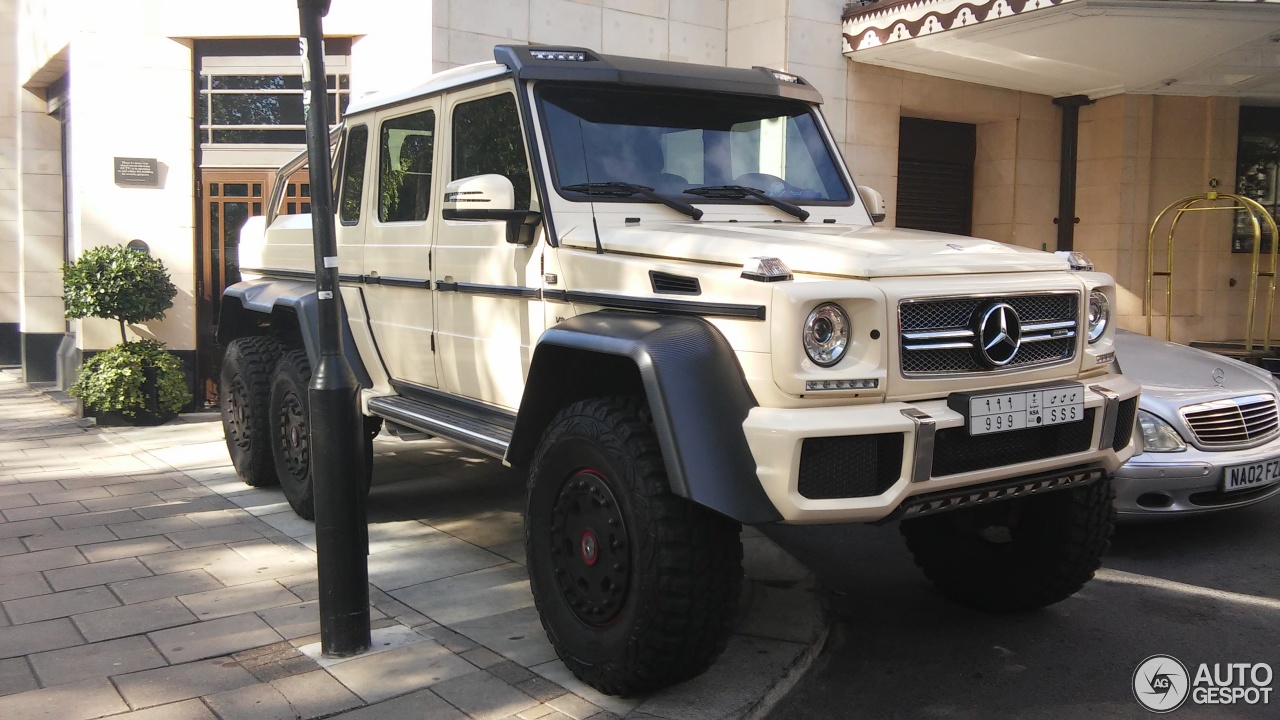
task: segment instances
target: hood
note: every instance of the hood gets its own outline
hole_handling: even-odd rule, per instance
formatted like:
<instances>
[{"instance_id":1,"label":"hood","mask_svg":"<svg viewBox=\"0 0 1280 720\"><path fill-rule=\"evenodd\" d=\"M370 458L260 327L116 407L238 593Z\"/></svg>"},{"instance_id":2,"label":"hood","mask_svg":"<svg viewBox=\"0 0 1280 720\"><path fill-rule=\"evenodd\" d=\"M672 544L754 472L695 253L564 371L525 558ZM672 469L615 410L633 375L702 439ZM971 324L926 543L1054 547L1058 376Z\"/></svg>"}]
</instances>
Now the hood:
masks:
<instances>
[{"instance_id":1,"label":"hood","mask_svg":"<svg viewBox=\"0 0 1280 720\"><path fill-rule=\"evenodd\" d=\"M658 223L599 229L604 252L618 252L739 266L750 257L778 257L794 272L865 278L928 275L1054 271L1069 270L1067 261L1048 253L986 240L931 232L855 225L779 223L742 223L738 222ZM596 239L590 226L578 226L561 235L561 243L594 251Z\"/></svg>"},{"instance_id":2,"label":"hood","mask_svg":"<svg viewBox=\"0 0 1280 720\"><path fill-rule=\"evenodd\" d=\"M1136 333L1120 330L1115 335L1115 352L1122 374L1141 385L1144 400L1150 395L1182 402L1201 402L1259 392L1276 393L1271 374L1261 369L1239 361L1186 346L1160 340Z\"/></svg>"}]
</instances>

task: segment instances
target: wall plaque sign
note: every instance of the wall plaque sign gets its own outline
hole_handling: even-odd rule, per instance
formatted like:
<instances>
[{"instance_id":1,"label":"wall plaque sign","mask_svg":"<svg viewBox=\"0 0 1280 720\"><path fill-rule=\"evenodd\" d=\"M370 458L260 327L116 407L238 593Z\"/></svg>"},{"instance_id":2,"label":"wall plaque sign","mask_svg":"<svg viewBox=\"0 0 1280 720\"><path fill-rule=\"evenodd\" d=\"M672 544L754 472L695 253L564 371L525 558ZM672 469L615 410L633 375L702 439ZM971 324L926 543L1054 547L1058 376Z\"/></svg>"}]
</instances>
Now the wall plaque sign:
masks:
<instances>
[{"instance_id":1,"label":"wall plaque sign","mask_svg":"<svg viewBox=\"0 0 1280 720\"><path fill-rule=\"evenodd\" d=\"M155 158L138 158L116 157L114 161L115 175L115 183L119 185L134 186L155 187L159 186L158 162Z\"/></svg>"}]
</instances>

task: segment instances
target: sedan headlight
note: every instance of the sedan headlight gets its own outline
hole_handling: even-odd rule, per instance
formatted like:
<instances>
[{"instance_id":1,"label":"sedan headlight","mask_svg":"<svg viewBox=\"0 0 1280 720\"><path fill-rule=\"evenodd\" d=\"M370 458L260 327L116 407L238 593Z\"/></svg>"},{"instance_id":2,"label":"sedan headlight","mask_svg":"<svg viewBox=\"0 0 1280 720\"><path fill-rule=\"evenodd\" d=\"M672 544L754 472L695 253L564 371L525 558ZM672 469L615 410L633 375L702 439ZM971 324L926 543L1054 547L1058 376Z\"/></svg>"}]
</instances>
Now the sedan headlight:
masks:
<instances>
[{"instance_id":1,"label":"sedan headlight","mask_svg":"<svg viewBox=\"0 0 1280 720\"><path fill-rule=\"evenodd\" d=\"M1179 452L1185 450L1186 446L1184 442L1173 427L1160 418L1144 410L1139 410L1138 419L1142 431L1143 445L1143 450L1149 452Z\"/></svg>"},{"instance_id":2,"label":"sedan headlight","mask_svg":"<svg viewBox=\"0 0 1280 720\"><path fill-rule=\"evenodd\" d=\"M808 357L816 364L822 367L830 367L838 363L844 356L848 348L851 326L848 316L840 306L834 303L822 303L809 314L803 330L803 343Z\"/></svg>"},{"instance_id":3,"label":"sedan headlight","mask_svg":"<svg viewBox=\"0 0 1280 720\"><path fill-rule=\"evenodd\" d=\"M1110 315L1109 303L1104 293L1094 290L1090 296L1088 310L1088 343L1094 343L1102 337L1109 323Z\"/></svg>"}]
</instances>

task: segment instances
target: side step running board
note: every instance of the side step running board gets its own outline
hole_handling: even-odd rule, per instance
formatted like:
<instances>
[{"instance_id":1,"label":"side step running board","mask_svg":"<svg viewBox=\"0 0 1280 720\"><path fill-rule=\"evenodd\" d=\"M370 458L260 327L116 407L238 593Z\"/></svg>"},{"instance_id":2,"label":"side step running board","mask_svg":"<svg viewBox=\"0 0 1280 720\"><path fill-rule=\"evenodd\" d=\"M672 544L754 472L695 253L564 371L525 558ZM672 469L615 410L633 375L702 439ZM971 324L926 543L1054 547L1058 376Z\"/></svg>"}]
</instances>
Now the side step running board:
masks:
<instances>
[{"instance_id":1,"label":"side step running board","mask_svg":"<svg viewBox=\"0 0 1280 720\"><path fill-rule=\"evenodd\" d=\"M448 439L498 459L504 458L511 438L510 429L467 416L448 409L400 396L375 397L368 402L370 411L386 419L428 434Z\"/></svg>"}]
</instances>

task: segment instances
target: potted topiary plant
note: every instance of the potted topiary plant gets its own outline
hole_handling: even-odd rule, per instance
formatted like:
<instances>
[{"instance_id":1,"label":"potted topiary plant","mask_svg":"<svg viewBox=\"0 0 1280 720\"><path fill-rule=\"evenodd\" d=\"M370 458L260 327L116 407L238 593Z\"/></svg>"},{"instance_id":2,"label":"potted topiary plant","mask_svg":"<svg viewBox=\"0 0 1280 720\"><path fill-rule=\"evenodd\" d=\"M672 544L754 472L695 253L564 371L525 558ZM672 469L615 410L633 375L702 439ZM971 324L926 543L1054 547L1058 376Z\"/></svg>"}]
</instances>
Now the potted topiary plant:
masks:
<instances>
[{"instance_id":1,"label":"potted topiary plant","mask_svg":"<svg viewBox=\"0 0 1280 720\"><path fill-rule=\"evenodd\" d=\"M172 418L191 398L181 360L166 351L162 343L152 340L128 341L126 324L162 319L171 306L177 290L162 262L144 252L123 246L103 246L86 251L78 260L64 266L64 297L67 317L73 319L92 317L115 320L120 324L121 344L92 356L82 365L78 378L68 391L83 402L104 423L158 424Z\"/></svg>"}]
</instances>

